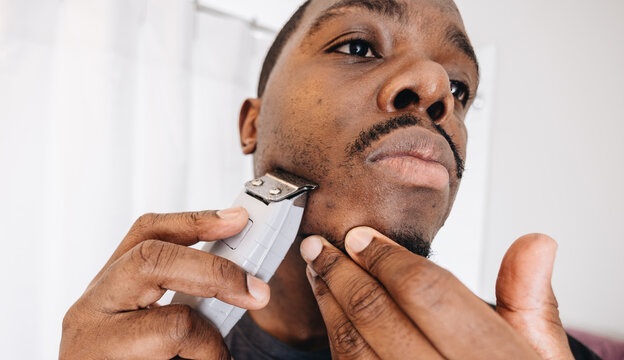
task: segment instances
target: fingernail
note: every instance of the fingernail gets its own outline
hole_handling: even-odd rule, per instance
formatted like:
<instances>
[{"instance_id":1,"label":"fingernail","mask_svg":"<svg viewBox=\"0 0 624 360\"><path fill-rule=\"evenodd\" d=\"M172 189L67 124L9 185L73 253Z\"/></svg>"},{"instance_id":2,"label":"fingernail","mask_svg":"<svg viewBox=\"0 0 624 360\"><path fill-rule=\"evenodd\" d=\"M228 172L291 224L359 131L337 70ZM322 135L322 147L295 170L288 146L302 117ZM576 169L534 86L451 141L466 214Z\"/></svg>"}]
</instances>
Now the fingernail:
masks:
<instances>
[{"instance_id":1,"label":"fingernail","mask_svg":"<svg viewBox=\"0 0 624 360\"><path fill-rule=\"evenodd\" d=\"M232 219L236 217L241 213L242 209L243 208L237 207L233 208L230 208L217 211L216 215L222 219Z\"/></svg>"},{"instance_id":2,"label":"fingernail","mask_svg":"<svg viewBox=\"0 0 624 360\"><path fill-rule=\"evenodd\" d=\"M270 289L267 283L255 277L250 274L247 274L247 284L248 290L252 297L260 302L265 302L269 298L270 294Z\"/></svg>"},{"instance_id":3,"label":"fingernail","mask_svg":"<svg viewBox=\"0 0 624 360\"><path fill-rule=\"evenodd\" d=\"M308 262L315 260L321 252L323 246L321 241L318 236L311 236L303 240L300 247L300 251L303 258Z\"/></svg>"},{"instance_id":4,"label":"fingernail","mask_svg":"<svg viewBox=\"0 0 624 360\"><path fill-rule=\"evenodd\" d=\"M370 229L366 228L355 228L348 232L345 241L346 247L352 250L356 253L358 253L365 249L370 243L372 241L373 235Z\"/></svg>"},{"instance_id":5,"label":"fingernail","mask_svg":"<svg viewBox=\"0 0 624 360\"><path fill-rule=\"evenodd\" d=\"M307 268L307 269L312 276L313 278L318 277L318 275L312 268L308 263Z\"/></svg>"}]
</instances>

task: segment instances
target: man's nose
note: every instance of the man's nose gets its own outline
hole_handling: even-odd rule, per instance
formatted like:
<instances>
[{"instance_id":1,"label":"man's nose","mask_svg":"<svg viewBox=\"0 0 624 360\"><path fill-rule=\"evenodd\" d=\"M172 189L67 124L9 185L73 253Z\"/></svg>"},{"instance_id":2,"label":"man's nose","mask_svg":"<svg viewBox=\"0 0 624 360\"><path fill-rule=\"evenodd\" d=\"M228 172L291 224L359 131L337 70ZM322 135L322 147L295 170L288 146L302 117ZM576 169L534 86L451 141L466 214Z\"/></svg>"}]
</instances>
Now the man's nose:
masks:
<instances>
[{"instance_id":1,"label":"man's nose","mask_svg":"<svg viewBox=\"0 0 624 360\"><path fill-rule=\"evenodd\" d=\"M427 60L416 60L396 71L386 80L378 94L378 106L382 111L391 112L401 112L405 111L418 112L423 116L428 117L437 124L442 124L452 115L454 108L454 99L451 93L449 78L444 68L438 63Z\"/></svg>"}]
</instances>

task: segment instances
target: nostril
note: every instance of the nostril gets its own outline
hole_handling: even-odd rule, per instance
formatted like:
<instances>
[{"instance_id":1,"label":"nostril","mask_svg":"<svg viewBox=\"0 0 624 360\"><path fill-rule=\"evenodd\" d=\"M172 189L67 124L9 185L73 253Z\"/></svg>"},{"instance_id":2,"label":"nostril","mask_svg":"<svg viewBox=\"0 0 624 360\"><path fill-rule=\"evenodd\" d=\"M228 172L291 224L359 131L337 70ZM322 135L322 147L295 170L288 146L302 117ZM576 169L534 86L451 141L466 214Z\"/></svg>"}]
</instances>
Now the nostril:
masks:
<instances>
[{"instance_id":1,"label":"nostril","mask_svg":"<svg viewBox=\"0 0 624 360\"><path fill-rule=\"evenodd\" d=\"M433 121L436 121L440 119L444 114L445 110L445 106L443 102L439 101L430 106L427 110L427 112L430 117Z\"/></svg>"},{"instance_id":2,"label":"nostril","mask_svg":"<svg viewBox=\"0 0 624 360\"><path fill-rule=\"evenodd\" d=\"M393 104L394 108L398 110L404 109L406 107L412 104L418 103L419 99L418 95L409 89L405 89L398 93L395 98Z\"/></svg>"}]
</instances>

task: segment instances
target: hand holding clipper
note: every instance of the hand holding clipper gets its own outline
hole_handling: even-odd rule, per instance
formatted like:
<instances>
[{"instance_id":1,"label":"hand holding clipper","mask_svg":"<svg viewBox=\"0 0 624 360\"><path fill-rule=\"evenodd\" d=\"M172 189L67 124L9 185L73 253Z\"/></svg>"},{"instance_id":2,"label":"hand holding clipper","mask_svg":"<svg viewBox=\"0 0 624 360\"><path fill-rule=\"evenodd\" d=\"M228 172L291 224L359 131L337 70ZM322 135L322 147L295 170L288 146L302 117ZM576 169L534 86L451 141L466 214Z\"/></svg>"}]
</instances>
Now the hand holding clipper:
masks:
<instances>
[{"instance_id":1,"label":"hand holding clipper","mask_svg":"<svg viewBox=\"0 0 624 360\"><path fill-rule=\"evenodd\" d=\"M274 171L246 183L245 187L232 206L242 206L247 210L249 217L246 227L237 235L217 242L206 243L202 250L227 259L241 266L244 270L266 282L268 282L282 261L295 238L302 218L308 191L315 189L318 185L284 171ZM214 298L207 299L176 293L171 303L181 303L189 305L199 311L213 323L225 337L240 318L246 310L226 303Z\"/></svg>"}]
</instances>

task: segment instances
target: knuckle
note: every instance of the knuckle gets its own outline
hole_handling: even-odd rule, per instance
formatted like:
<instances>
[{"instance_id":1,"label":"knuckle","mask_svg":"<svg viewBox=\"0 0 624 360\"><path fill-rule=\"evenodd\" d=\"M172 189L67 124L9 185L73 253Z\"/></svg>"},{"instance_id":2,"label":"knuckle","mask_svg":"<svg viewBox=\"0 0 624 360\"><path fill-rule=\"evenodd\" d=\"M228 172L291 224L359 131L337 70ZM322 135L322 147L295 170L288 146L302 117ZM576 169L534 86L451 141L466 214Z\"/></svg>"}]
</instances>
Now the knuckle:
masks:
<instances>
[{"instance_id":1,"label":"knuckle","mask_svg":"<svg viewBox=\"0 0 624 360\"><path fill-rule=\"evenodd\" d=\"M146 240L136 245L131 251L131 257L138 266L139 270L149 274L153 273L159 270L159 269L166 270L172 262L176 255L177 249L174 247L168 246L168 244L162 241L154 240Z\"/></svg>"},{"instance_id":2,"label":"knuckle","mask_svg":"<svg viewBox=\"0 0 624 360\"><path fill-rule=\"evenodd\" d=\"M184 228L190 229L191 231L196 229L198 222L200 218L200 212L183 212L181 213L177 213L173 215L173 219L177 224L182 224Z\"/></svg>"},{"instance_id":3,"label":"knuckle","mask_svg":"<svg viewBox=\"0 0 624 360\"><path fill-rule=\"evenodd\" d=\"M183 220L189 227L196 228L202 217L202 213L200 212L189 212L184 215L182 215L183 219Z\"/></svg>"},{"instance_id":4,"label":"knuckle","mask_svg":"<svg viewBox=\"0 0 624 360\"><path fill-rule=\"evenodd\" d=\"M384 295L385 291L379 283L367 281L360 285L349 297L346 310L348 316L352 318L357 318L360 322L364 321L368 323L373 322L383 314L387 306Z\"/></svg>"},{"instance_id":5,"label":"knuckle","mask_svg":"<svg viewBox=\"0 0 624 360\"><path fill-rule=\"evenodd\" d=\"M402 251L397 247L380 241L376 242L376 246L370 248L364 259L365 263L365 267L368 268L371 273L376 274L383 272L383 267L385 266L388 259L393 259L392 254Z\"/></svg>"},{"instance_id":6,"label":"knuckle","mask_svg":"<svg viewBox=\"0 0 624 360\"><path fill-rule=\"evenodd\" d=\"M201 224L203 220L204 212L190 212L186 213L180 213L179 218L180 223L184 224L189 234L194 234L195 238L195 242L201 241L200 235L201 231Z\"/></svg>"},{"instance_id":7,"label":"knuckle","mask_svg":"<svg viewBox=\"0 0 624 360\"><path fill-rule=\"evenodd\" d=\"M157 221L160 216L159 214L153 213L146 213L142 215L135 221L134 225L137 227L145 227L153 225Z\"/></svg>"},{"instance_id":8,"label":"knuckle","mask_svg":"<svg viewBox=\"0 0 624 360\"><path fill-rule=\"evenodd\" d=\"M333 345L336 353L345 356L356 358L363 351L366 346L365 342L353 325L348 321L344 321L333 330Z\"/></svg>"},{"instance_id":9,"label":"knuckle","mask_svg":"<svg viewBox=\"0 0 624 360\"><path fill-rule=\"evenodd\" d=\"M76 310L75 310L74 306L72 306L63 317L62 326L62 332L65 333L69 332L74 326L75 320L75 316L74 314Z\"/></svg>"},{"instance_id":10,"label":"knuckle","mask_svg":"<svg viewBox=\"0 0 624 360\"><path fill-rule=\"evenodd\" d=\"M314 267L319 275L324 278L332 272L333 268L337 265L344 255L337 251L323 251L319 257L314 261Z\"/></svg>"},{"instance_id":11,"label":"knuckle","mask_svg":"<svg viewBox=\"0 0 624 360\"><path fill-rule=\"evenodd\" d=\"M168 312L166 320L167 328L167 334L174 343L180 344L187 340L196 326L197 318L195 311L190 306L182 304L171 305L171 310Z\"/></svg>"},{"instance_id":12,"label":"knuckle","mask_svg":"<svg viewBox=\"0 0 624 360\"><path fill-rule=\"evenodd\" d=\"M161 216L160 214L152 213L147 213L139 216L132 226L128 234L130 236L143 233L148 232L150 228L154 226L154 225L158 220Z\"/></svg>"},{"instance_id":13,"label":"knuckle","mask_svg":"<svg viewBox=\"0 0 624 360\"><path fill-rule=\"evenodd\" d=\"M91 348L84 346L89 344L93 338L94 331L101 330L98 328L94 328L94 324L102 324L102 319L95 318L89 313L76 304L72 305L63 318L61 336L59 350L59 359L83 359L86 351L88 353Z\"/></svg>"},{"instance_id":14,"label":"knuckle","mask_svg":"<svg viewBox=\"0 0 624 360\"><path fill-rule=\"evenodd\" d=\"M450 282L453 278L452 274L446 270L429 263L424 263L418 266L413 266L404 272L396 287L399 297L407 298L409 302L420 308L430 311L438 309L441 304Z\"/></svg>"},{"instance_id":15,"label":"knuckle","mask_svg":"<svg viewBox=\"0 0 624 360\"><path fill-rule=\"evenodd\" d=\"M62 329L63 333L73 331L80 327L85 323L85 319L89 319L93 315L91 311L83 305L83 297L81 297L68 309L63 318L62 323Z\"/></svg>"},{"instance_id":16,"label":"knuckle","mask_svg":"<svg viewBox=\"0 0 624 360\"><path fill-rule=\"evenodd\" d=\"M180 220L192 228L196 228L200 227L207 221L217 218L216 211L212 210L205 210L201 211L196 211L180 213L179 212Z\"/></svg>"},{"instance_id":17,"label":"knuckle","mask_svg":"<svg viewBox=\"0 0 624 360\"><path fill-rule=\"evenodd\" d=\"M241 280L245 281L244 277L245 275L243 271L227 260L216 256L211 256L210 261L206 262L210 272L216 280L215 285L228 288L233 287L233 285Z\"/></svg>"},{"instance_id":18,"label":"knuckle","mask_svg":"<svg viewBox=\"0 0 624 360\"><path fill-rule=\"evenodd\" d=\"M316 297L317 297L317 301L324 301L326 295L330 294L329 288L326 286L315 286L313 289L313 291Z\"/></svg>"},{"instance_id":19,"label":"knuckle","mask_svg":"<svg viewBox=\"0 0 624 360\"><path fill-rule=\"evenodd\" d=\"M192 308L185 304L168 305L165 322L165 334L169 339L172 345L177 348L182 347L191 348L200 344L210 343L210 359L227 360L232 359L229 351L217 329Z\"/></svg>"}]
</instances>

